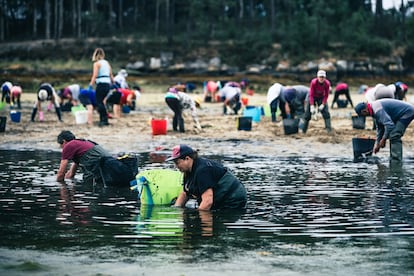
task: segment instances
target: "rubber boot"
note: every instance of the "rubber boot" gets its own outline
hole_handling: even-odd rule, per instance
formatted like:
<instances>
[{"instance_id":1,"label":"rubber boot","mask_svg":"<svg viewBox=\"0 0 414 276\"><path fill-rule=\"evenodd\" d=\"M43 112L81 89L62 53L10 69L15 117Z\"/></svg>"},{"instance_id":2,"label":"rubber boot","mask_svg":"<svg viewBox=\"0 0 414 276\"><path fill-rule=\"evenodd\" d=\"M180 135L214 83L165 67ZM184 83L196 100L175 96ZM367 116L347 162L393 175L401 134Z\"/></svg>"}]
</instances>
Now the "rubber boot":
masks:
<instances>
[{"instance_id":1,"label":"rubber boot","mask_svg":"<svg viewBox=\"0 0 414 276\"><path fill-rule=\"evenodd\" d=\"M176 114L173 118L173 122L172 123L173 127L173 131L177 131L178 129L178 120Z\"/></svg>"},{"instance_id":2,"label":"rubber boot","mask_svg":"<svg viewBox=\"0 0 414 276\"><path fill-rule=\"evenodd\" d=\"M179 131L182 133L186 132L185 131L184 124L184 120L181 116L181 118L178 118L178 123Z\"/></svg>"},{"instance_id":3,"label":"rubber boot","mask_svg":"<svg viewBox=\"0 0 414 276\"><path fill-rule=\"evenodd\" d=\"M55 107L55 111L57 115L59 121L62 122L63 122L62 119L61 111L60 107Z\"/></svg>"},{"instance_id":4,"label":"rubber boot","mask_svg":"<svg viewBox=\"0 0 414 276\"><path fill-rule=\"evenodd\" d=\"M406 128L405 125L400 122L397 122L394 129L393 130L390 134L390 162L395 163L401 163L402 161L402 156L403 152L402 143L401 137L402 137L404 133Z\"/></svg>"},{"instance_id":5,"label":"rubber boot","mask_svg":"<svg viewBox=\"0 0 414 276\"><path fill-rule=\"evenodd\" d=\"M276 122L276 113L271 113L271 120L272 122Z\"/></svg>"},{"instance_id":6,"label":"rubber boot","mask_svg":"<svg viewBox=\"0 0 414 276\"><path fill-rule=\"evenodd\" d=\"M306 133L309 125L309 120L305 119L303 124L302 131L304 133Z\"/></svg>"},{"instance_id":7,"label":"rubber boot","mask_svg":"<svg viewBox=\"0 0 414 276\"><path fill-rule=\"evenodd\" d=\"M325 119L325 128L328 132L329 134L332 130L331 125L331 121L329 117L328 119Z\"/></svg>"},{"instance_id":8,"label":"rubber boot","mask_svg":"<svg viewBox=\"0 0 414 276\"><path fill-rule=\"evenodd\" d=\"M31 116L31 121L34 122L37 111L37 110L36 106L35 108L33 108Z\"/></svg>"}]
</instances>

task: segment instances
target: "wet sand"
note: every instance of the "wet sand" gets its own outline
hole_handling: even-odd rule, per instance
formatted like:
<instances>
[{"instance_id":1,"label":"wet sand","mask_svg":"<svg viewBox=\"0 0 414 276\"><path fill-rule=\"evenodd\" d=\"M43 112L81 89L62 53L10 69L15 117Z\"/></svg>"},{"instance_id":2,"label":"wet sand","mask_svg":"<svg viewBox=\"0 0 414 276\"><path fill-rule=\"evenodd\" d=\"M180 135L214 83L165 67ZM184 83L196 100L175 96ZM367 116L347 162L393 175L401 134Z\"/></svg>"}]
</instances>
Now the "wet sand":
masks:
<instances>
[{"instance_id":1,"label":"wet sand","mask_svg":"<svg viewBox=\"0 0 414 276\"><path fill-rule=\"evenodd\" d=\"M11 121L8 115L8 108L0 111L1 116L8 116L6 131L0 134L0 149L40 149L61 151L55 139L61 130L70 130L79 138L93 139L114 154L121 152L150 152L161 149L170 150L175 144L184 143L200 150L201 154L240 155L268 155L278 157L288 156L342 158L353 158L352 137L368 136L375 137L375 133L372 129L372 119L367 117L365 130L353 129L351 116L355 115L352 107L330 109L333 131L329 134L324 128L324 121L321 117L318 121L311 120L307 134L284 135L283 125L279 117L277 123L272 123L270 117L263 116L260 122L253 124L251 131L237 131L237 115L222 115L222 103L202 103L202 109L197 111L202 128L200 132L193 128L192 120L189 111L185 111L185 133L173 132L171 124L173 114L164 102L164 93L144 92L138 102L136 110L122 116L118 119L110 119L110 126L104 127L97 126L98 114L94 112L94 125L76 124L74 115L68 112L63 113L63 122L58 122L54 109L47 111L47 105L43 104L42 108L45 115L45 121L30 122L30 116L35 94L23 94L22 114L21 123L16 123ZM404 154L405 158L414 156L414 130L411 124L403 138ZM166 117L169 119L168 130L167 134L153 136L150 122L151 118L161 119ZM266 106L266 95L256 94L252 96L243 95L249 99L249 105ZM388 146L376 155L386 163L389 153ZM363 94L351 94L354 104L364 100ZM329 104L334 96L330 95Z\"/></svg>"}]
</instances>

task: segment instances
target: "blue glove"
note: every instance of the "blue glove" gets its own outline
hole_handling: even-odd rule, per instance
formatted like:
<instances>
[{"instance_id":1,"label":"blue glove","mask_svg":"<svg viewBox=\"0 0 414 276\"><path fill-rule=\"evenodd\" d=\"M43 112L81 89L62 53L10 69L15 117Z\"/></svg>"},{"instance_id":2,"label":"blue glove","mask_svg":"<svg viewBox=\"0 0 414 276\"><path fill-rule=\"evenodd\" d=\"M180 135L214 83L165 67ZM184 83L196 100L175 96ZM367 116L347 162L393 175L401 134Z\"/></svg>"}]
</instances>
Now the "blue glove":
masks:
<instances>
[{"instance_id":1,"label":"blue glove","mask_svg":"<svg viewBox=\"0 0 414 276\"><path fill-rule=\"evenodd\" d=\"M289 114L287 114L287 119L291 119L291 115Z\"/></svg>"},{"instance_id":2,"label":"blue glove","mask_svg":"<svg viewBox=\"0 0 414 276\"><path fill-rule=\"evenodd\" d=\"M92 85L89 85L88 88L88 90L93 90L93 89Z\"/></svg>"}]
</instances>

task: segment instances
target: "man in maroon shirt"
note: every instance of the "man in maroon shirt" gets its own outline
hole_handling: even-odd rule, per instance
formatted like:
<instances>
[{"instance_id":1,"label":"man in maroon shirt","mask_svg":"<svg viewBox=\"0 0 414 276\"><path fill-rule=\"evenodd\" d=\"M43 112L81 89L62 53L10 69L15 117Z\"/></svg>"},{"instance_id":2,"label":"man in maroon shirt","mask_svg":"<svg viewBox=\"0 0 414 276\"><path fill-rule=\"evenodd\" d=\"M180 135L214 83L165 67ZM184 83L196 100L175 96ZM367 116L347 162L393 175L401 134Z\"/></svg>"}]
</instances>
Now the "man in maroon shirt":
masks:
<instances>
[{"instance_id":1,"label":"man in maroon shirt","mask_svg":"<svg viewBox=\"0 0 414 276\"><path fill-rule=\"evenodd\" d=\"M57 181L62 181L65 179L75 178L74 177L79 166L83 171L83 181L102 181L104 185L119 186L129 186L129 182L134 179L136 174L135 169L123 163L120 159L112 157L109 153L99 145L89 140L81 139L76 139L75 135L71 131L64 130L57 136L57 141L62 147L62 156L59 169L57 175ZM68 171L66 171L70 160L73 161Z\"/></svg>"}]
</instances>

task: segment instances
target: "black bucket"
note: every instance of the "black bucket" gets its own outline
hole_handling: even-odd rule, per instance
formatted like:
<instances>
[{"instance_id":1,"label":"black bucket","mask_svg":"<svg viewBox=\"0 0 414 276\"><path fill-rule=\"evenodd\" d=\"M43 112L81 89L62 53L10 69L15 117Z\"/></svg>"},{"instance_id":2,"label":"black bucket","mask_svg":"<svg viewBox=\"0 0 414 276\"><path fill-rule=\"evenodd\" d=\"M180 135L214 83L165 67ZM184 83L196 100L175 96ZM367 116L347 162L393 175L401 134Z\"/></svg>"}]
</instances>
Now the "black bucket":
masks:
<instances>
[{"instance_id":1,"label":"black bucket","mask_svg":"<svg viewBox=\"0 0 414 276\"><path fill-rule=\"evenodd\" d=\"M283 121L284 131L285 135L295 134L298 133L299 123L299 119L283 119Z\"/></svg>"},{"instance_id":2,"label":"black bucket","mask_svg":"<svg viewBox=\"0 0 414 276\"><path fill-rule=\"evenodd\" d=\"M338 108L346 108L348 104L348 100L346 99L337 99L337 102Z\"/></svg>"},{"instance_id":3,"label":"black bucket","mask_svg":"<svg viewBox=\"0 0 414 276\"><path fill-rule=\"evenodd\" d=\"M241 117L238 117L237 122L237 129L240 130L250 131L252 127L252 125L253 117L249 116L245 116Z\"/></svg>"},{"instance_id":4,"label":"black bucket","mask_svg":"<svg viewBox=\"0 0 414 276\"><path fill-rule=\"evenodd\" d=\"M373 152L374 145L376 140L371 138L352 138L352 144L353 148L354 160L358 160L366 158L367 156L371 156Z\"/></svg>"},{"instance_id":5,"label":"black bucket","mask_svg":"<svg viewBox=\"0 0 414 276\"><path fill-rule=\"evenodd\" d=\"M5 132L7 117L3 116L1 116L0 119L0 132Z\"/></svg>"},{"instance_id":6,"label":"black bucket","mask_svg":"<svg viewBox=\"0 0 414 276\"><path fill-rule=\"evenodd\" d=\"M366 117L364 116L352 116L352 125L354 129L365 129L365 125Z\"/></svg>"}]
</instances>

